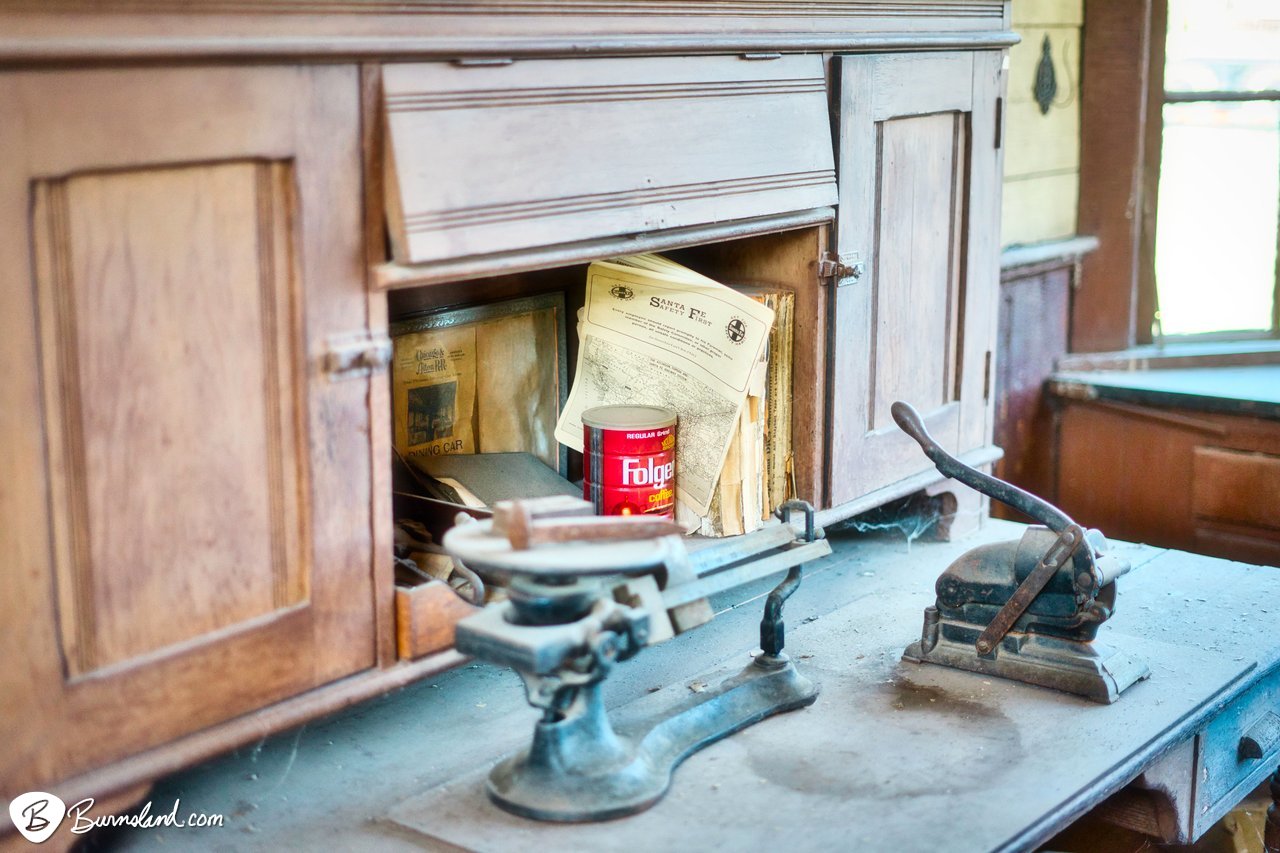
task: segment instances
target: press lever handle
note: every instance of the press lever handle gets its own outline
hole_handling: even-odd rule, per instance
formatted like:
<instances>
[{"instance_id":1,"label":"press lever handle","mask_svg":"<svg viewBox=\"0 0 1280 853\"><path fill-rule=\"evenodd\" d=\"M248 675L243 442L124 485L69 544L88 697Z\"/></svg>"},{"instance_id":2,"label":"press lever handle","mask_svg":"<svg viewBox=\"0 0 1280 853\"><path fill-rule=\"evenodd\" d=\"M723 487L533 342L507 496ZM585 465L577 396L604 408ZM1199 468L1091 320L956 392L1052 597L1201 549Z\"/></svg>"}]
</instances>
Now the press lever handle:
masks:
<instances>
[{"instance_id":1,"label":"press lever handle","mask_svg":"<svg viewBox=\"0 0 1280 853\"><path fill-rule=\"evenodd\" d=\"M1043 524L1059 535L1074 523L1071 518L1048 502L1011 484L989 475L963 463L945 451L930 435L919 413L909 404L899 401L892 403L891 413L898 426L919 444L926 455L941 473L1017 510Z\"/></svg>"}]
</instances>

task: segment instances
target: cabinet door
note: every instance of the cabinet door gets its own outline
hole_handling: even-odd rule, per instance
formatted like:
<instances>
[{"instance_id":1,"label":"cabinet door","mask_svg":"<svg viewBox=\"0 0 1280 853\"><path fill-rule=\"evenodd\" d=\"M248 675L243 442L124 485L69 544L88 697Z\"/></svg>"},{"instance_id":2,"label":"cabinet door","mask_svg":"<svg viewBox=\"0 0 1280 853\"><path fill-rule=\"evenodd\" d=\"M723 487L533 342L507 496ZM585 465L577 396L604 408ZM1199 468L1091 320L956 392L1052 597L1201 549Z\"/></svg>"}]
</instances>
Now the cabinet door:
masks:
<instances>
[{"instance_id":1,"label":"cabinet door","mask_svg":"<svg viewBox=\"0 0 1280 853\"><path fill-rule=\"evenodd\" d=\"M330 379L320 368L330 338L368 328L361 259L358 83L354 68L212 68L26 72L0 75L0 223L0 549L5 563L0 579L0 714L6 731L0 766L6 796L84 771L372 665L374 656L370 518L369 379Z\"/></svg>"},{"instance_id":2,"label":"cabinet door","mask_svg":"<svg viewBox=\"0 0 1280 853\"><path fill-rule=\"evenodd\" d=\"M922 413L932 434L953 453L985 445L990 434L989 373L996 316L1001 156L997 146L1002 52L924 54L839 57L838 167L840 192L836 250L846 264L861 263L862 274L842 279L835 288L830 344L831 392L829 499L836 506L931 467L917 446L898 429L889 412L892 402L905 399Z\"/></svg>"}]
</instances>

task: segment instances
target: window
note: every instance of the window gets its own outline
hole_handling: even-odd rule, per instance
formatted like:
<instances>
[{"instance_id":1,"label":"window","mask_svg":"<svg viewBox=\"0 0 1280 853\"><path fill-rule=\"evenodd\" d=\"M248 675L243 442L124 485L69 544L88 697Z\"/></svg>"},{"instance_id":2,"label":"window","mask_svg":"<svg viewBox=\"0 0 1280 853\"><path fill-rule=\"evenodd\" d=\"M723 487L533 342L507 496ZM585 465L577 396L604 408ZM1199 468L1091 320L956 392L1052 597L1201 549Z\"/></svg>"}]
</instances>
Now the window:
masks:
<instances>
[{"instance_id":1,"label":"window","mask_svg":"<svg viewBox=\"0 0 1280 853\"><path fill-rule=\"evenodd\" d=\"M1276 259L1280 228L1280 5L1273 0L1168 0L1161 153L1155 245L1156 309L1153 333L1158 338L1196 335L1233 338L1280 337L1280 265Z\"/></svg>"}]
</instances>

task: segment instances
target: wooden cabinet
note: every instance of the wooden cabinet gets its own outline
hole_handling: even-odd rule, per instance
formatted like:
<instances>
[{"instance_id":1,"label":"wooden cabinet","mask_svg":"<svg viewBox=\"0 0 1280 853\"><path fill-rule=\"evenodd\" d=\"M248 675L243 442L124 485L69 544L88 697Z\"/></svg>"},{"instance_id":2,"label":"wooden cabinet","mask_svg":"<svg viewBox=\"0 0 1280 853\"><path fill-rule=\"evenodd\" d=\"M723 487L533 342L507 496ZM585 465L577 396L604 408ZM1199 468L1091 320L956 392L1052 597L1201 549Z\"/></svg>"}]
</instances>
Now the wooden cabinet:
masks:
<instances>
[{"instance_id":1,"label":"wooden cabinet","mask_svg":"<svg viewBox=\"0 0 1280 853\"><path fill-rule=\"evenodd\" d=\"M1228 373L1257 371L1246 386L1266 394L1280 370L1272 366L1150 371L1157 384L1163 374L1199 374L1206 390L1225 393L1216 407L1236 412L1206 410L1205 398L1108 386L1117 374L1060 373L1048 387L1057 395L1054 461L1057 503L1081 523L1100 528L1114 539L1136 541L1251 563L1280 566L1280 421L1273 403L1265 415L1249 415L1249 407L1229 397L1240 385ZM1143 378L1142 373L1127 374L1127 378Z\"/></svg>"},{"instance_id":2,"label":"wooden cabinet","mask_svg":"<svg viewBox=\"0 0 1280 853\"><path fill-rule=\"evenodd\" d=\"M991 51L837 57L839 213L837 224L837 253L846 270L835 284L830 335L830 423L828 497L832 506L850 501L931 467L915 443L897 428L888 411L895 400L905 400L921 411L932 434L953 453L984 446L990 433L990 376L998 276L1000 142L999 133L1003 53Z\"/></svg>"},{"instance_id":3,"label":"wooden cabinet","mask_svg":"<svg viewBox=\"0 0 1280 853\"><path fill-rule=\"evenodd\" d=\"M0 343L6 368L0 375L0 532L6 570L0 573L0 701L6 737L0 770L7 794L74 775L355 672L374 664L369 378L325 375L325 352L336 340L368 331L361 236L358 77L353 66L24 72L0 75L0 149L6 153L0 181Z\"/></svg>"},{"instance_id":4,"label":"wooden cabinet","mask_svg":"<svg viewBox=\"0 0 1280 853\"><path fill-rule=\"evenodd\" d=\"M489 15L481 5L319 3L323 14L159 0L146 6L106 2L71 16L62 5L0 9L0 355L0 649L8 663L0 669L0 798L41 786L70 800L112 793L462 661L452 649L411 663L395 661L391 565L390 404L378 346L396 312L560 290L580 299L581 264L622 253L666 250L715 275L796 290L792 469L800 495L826 505L825 521L851 514L886 484L927 486L927 462L886 419L894 398L916 403L948 446L965 451L988 443L987 362L994 322L999 162L997 131L1002 49L1010 43L1008 1L707 4L518 4ZM865 264L859 280L824 279L824 251Z\"/></svg>"}]
</instances>

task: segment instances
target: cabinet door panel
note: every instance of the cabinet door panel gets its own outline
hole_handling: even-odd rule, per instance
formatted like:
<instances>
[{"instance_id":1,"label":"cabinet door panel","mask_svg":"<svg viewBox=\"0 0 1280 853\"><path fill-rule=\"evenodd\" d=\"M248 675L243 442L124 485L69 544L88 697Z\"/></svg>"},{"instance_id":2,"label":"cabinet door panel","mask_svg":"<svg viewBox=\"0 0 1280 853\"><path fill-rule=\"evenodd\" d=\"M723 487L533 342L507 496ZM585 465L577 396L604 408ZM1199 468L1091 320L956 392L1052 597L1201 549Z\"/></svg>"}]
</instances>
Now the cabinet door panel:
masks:
<instances>
[{"instance_id":1,"label":"cabinet door panel","mask_svg":"<svg viewBox=\"0 0 1280 853\"><path fill-rule=\"evenodd\" d=\"M0 128L0 147L14 155L0 178L0 324L14 368L0 377L0 437L21 452L0 456L0 512L7 520L0 538L16 569L0 578L0 647L25 663L0 675L5 719L21 731L17 747L0 759L6 794L63 778L373 665L373 600L370 561L368 379L331 380L316 370L330 337L367 328L360 249L358 84L353 68L331 67L22 73L0 76L0 111L16 120Z\"/></svg>"},{"instance_id":2,"label":"cabinet door panel","mask_svg":"<svg viewBox=\"0 0 1280 853\"><path fill-rule=\"evenodd\" d=\"M837 227L837 252L846 263L862 262L863 274L836 287L830 340L831 388L829 502L836 506L931 467L916 445L897 428L889 413L893 401L905 400L921 411L932 434L951 451L971 450L985 443L989 426L986 378L995 310L999 156L993 137L1000 73L1000 53L845 56L839 59L839 139L840 211Z\"/></svg>"}]
</instances>

